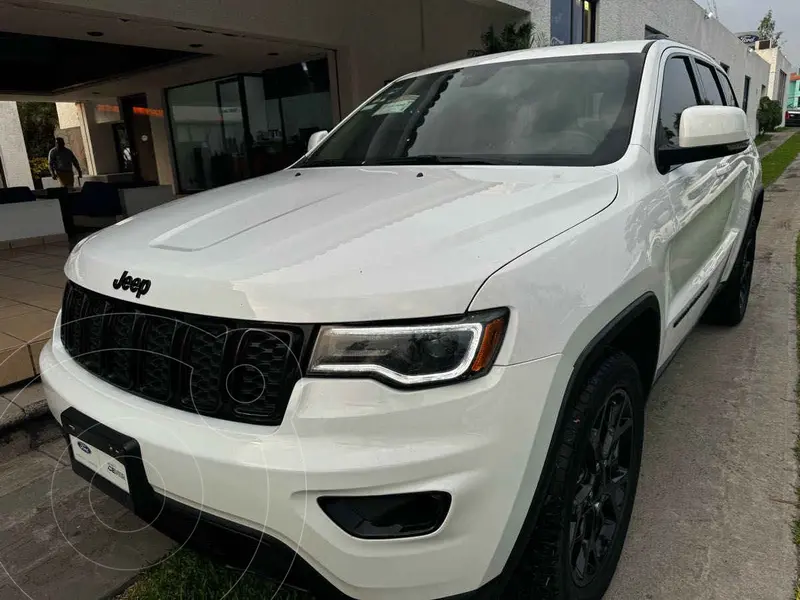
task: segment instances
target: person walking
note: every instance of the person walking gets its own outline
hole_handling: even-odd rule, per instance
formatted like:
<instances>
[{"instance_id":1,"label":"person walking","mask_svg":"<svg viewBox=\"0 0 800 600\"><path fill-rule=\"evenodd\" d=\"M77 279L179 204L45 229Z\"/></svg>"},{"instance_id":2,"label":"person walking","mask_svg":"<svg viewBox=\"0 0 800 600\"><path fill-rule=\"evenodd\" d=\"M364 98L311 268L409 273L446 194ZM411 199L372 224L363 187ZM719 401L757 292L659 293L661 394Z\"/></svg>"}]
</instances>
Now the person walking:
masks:
<instances>
[{"instance_id":1,"label":"person walking","mask_svg":"<svg viewBox=\"0 0 800 600\"><path fill-rule=\"evenodd\" d=\"M79 164L73 152L65 146L64 138L58 137L56 140L56 146L49 151L48 159L50 168L53 178L58 180L62 187L73 188L75 183L74 178L73 165L77 173L80 180L82 177L82 172Z\"/></svg>"}]
</instances>

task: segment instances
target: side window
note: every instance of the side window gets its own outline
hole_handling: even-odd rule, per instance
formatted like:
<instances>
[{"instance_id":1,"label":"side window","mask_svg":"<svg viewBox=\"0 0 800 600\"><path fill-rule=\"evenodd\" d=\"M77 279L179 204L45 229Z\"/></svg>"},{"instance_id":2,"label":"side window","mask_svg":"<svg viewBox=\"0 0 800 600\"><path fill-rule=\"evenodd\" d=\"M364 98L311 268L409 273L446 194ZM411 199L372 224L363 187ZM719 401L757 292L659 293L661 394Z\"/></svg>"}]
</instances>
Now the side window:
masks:
<instances>
[{"instance_id":1,"label":"side window","mask_svg":"<svg viewBox=\"0 0 800 600\"><path fill-rule=\"evenodd\" d=\"M716 105L724 105L722 94L715 73L715 69L704 63L696 61L697 68L704 91L704 100L703 104Z\"/></svg>"},{"instance_id":2,"label":"side window","mask_svg":"<svg viewBox=\"0 0 800 600\"><path fill-rule=\"evenodd\" d=\"M669 58L665 66L658 121L657 142L659 146L668 145L677 146L680 120L682 114L685 109L699 104L696 86L690 67L688 58L684 57Z\"/></svg>"},{"instance_id":3,"label":"side window","mask_svg":"<svg viewBox=\"0 0 800 600\"><path fill-rule=\"evenodd\" d=\"M725 101L728 106L739 106L733 89L729 79L726 75L719 71L717 71L718 78L722 88Z\"/></svg>"}]
</instances>

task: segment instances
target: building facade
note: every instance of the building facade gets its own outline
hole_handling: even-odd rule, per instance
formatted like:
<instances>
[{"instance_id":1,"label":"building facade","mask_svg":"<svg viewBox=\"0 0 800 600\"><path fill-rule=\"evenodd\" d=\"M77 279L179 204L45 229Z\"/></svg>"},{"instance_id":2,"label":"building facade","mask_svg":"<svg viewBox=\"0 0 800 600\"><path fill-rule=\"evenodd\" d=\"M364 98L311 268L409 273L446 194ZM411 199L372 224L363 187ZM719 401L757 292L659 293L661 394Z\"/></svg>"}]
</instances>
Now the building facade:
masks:
<instances>
[{"instance_id":1,"label":"building facade","mask_svg":"<svg viewBox=\"0 0 800 600\"><path fill-rule=\"evenodd\" d=\"M534 23L537 44L572 43L666 37L703 49L725 67L755 133L759 94L778 89L771 80L771 64L754 52L692 0L387 0L273 0L265 3L252 0L194 0L190 5L169 0L133 3L126 0L19 0L0 5L0 56L5 35L15 48L29 43L31 52L15 54L4 73L38 69L38 78L0 78L0 101L48 100L57 102L60 131L79 151L89 175L129 175L139 180L171 185L176 194L189 194L278 170L302 155L311 132L329 128L387 82L406 72L464 57L481 45L480 35L490 27L528 20ZM0 134L0 156L7 185L30 185L19 166L27 163L27 156L14 131L4 143ZM51 67L25 63L45 48L62 56L63 64L76 67L72 77L50 75ZM0 132L4 131L3 119L13 119L12 110L0 102Z\"/></svg>"},{"instance_id":2,"label":"building facade","mask_svg":"<svg viewBox=\"0 0 800 600\"><path fill-rule=\"evenodd\" d=\"M772 99L779 102L782 108L786 108L789 104L790 86L790 76L794 69L789 61L778 47L771 47L762 49L756 49L756 53L769 64L770 70L769 78L767 88L767 95ZM785 115L782 109L783 118L781 125L785 125Z\"/></svg>"},{"instance_id":3,"label":"building facade","mask_svg":"<svg viewBox=\"0 0 800 600\"><path fill-rule=\"evenodd\" d=\"M792 73L790 76L789 90L786 108L800 108L800 74L796 73Z\"/></svg>"}]
</instances>

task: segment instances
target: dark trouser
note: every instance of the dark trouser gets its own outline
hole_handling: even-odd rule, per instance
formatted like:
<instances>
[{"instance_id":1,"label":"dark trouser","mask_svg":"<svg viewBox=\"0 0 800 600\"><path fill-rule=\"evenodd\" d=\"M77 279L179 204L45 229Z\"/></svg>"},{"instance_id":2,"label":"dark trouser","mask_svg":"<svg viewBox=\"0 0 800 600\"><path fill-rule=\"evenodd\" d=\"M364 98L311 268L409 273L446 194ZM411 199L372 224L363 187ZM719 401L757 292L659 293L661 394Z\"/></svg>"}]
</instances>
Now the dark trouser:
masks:
<instances>
[{"instance_id":1,"label":"dark trouser","mask_svg":"<svg viewBox=\"0 0 800 600\"><path fill-rule=\"evenodd\" d=\"M58 180L62 187L70 188L74 187L74 174L72 170L68 171L58 171L56 175Z\"/></svg>"}]
</instances>

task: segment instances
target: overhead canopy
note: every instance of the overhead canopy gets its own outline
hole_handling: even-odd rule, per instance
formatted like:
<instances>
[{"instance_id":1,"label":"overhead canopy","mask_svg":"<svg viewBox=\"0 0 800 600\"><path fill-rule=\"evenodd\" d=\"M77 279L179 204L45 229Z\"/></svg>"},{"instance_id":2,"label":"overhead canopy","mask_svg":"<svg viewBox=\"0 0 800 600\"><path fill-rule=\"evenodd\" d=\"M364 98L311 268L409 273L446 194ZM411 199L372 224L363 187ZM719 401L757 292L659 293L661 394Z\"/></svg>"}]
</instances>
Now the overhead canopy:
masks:
<instances>
[{"instance_id":1,"label":"overhead canopy","mask_svg":"<svg viewBox=\"0 0 800 600\"><path fill-rule=\"evenodd\" d=\"M66 91L74 87L110 78L117 77L195 57L201 54L192 52L124 45L102 42L4 32L0 33L0 93L48 94Z\"/></svg>"}]
</instances>

